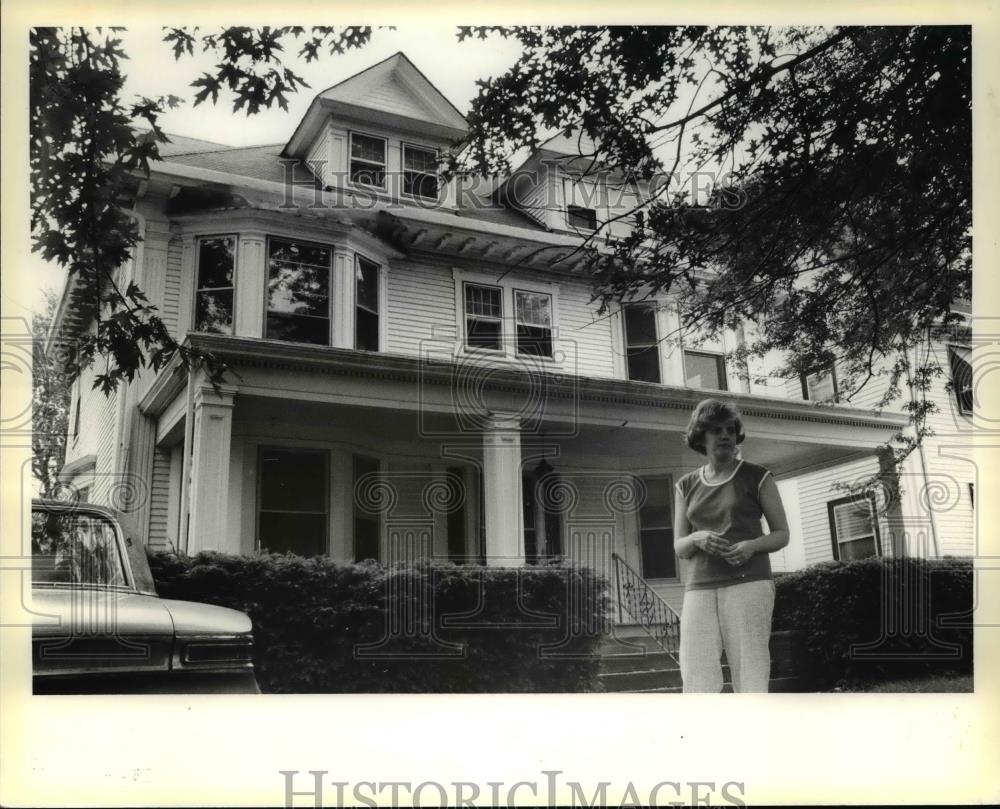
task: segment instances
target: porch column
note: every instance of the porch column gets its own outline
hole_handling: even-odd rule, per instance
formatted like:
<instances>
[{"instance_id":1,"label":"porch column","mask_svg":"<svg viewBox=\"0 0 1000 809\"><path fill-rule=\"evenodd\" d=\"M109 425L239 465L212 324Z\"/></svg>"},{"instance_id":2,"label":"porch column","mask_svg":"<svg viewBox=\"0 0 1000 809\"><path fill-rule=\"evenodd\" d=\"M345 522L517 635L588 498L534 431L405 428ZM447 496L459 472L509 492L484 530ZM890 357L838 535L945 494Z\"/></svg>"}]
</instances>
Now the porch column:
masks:
<instances>
[{"instance_id":1,"label":"porch column","mask_svg":"<svg viewBox=\"0 0 1000 809\"><path fill-rule=\"evenodd\" d=\"M227 528L231 450L232 414L236 388L223 386L216 392L210 384L203 383L194 392L193 431L190 474L189 521L187 536L187 549L190 554L206 549L237 552L241 549L225 547L225 538L229 533Z\"/></svg>"},{"instance_id":2,"label":"porch column","mask_svg":"<svg viewBox=\"0 0 1000 809\"><path fill-rule=\"evenodd\" d=\"M483 477L486 559L488 566L521 566L525 563L522 518L520 425L517 416L492 414L483 430Z\"/></svg>"}]
</instances>

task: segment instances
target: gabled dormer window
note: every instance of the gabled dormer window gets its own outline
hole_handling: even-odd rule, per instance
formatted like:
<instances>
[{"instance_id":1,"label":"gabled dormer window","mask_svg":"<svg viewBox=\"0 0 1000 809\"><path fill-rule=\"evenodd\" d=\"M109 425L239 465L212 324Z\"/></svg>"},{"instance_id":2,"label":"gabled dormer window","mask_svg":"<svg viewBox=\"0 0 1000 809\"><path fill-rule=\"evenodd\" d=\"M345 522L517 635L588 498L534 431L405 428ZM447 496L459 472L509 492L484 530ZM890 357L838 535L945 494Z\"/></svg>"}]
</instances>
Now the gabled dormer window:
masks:
<instances>
[{"instance_id":1,"label":"gabled dormer window","mask_svg":"<svg viewBox=\"0 0 1000 809\"><path fill-rule=\"evenodd\" d=\"M349 174L351 182L358 185L385 190L386 186L386 139L352 132L350 136L351 141Z\"/></svg>"},{"instance_id":2,"label":"gabled dormer window","mask_svg":"<svg viewBox=\"0 0 1000 809\"><path fill-rule=\"evenodd\" d=\"M437 170L438 166L438 155L436 151L431 149L403 144L403 193L410 196L433 200L437 200L439 191Z\"/></svg>"}]
</instances>

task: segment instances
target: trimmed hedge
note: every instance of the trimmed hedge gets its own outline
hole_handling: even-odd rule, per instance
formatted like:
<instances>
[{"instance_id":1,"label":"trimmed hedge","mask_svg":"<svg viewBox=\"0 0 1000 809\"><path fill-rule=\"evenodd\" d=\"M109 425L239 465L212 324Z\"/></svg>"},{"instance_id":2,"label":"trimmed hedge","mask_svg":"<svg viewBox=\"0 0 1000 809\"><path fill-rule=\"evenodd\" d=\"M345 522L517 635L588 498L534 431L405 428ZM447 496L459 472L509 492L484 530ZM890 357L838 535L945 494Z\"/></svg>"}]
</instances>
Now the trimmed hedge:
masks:
<instances>
[{"instance_id":1,"label":"trimmed hedge","mask_svg":"<svg viewBox=\"0 0 1000 809\"><path fill-rule=\"evenodd\" d=\"M411 693L538 692L596 691L598 665L597 646L602 633L607 598L605 582L589 569L556 565L521 568L491 568L427 562L388 568L375 563L341 564L322 557L309 558L272 554L241 556L204 552L192 557L151 552L150 563L160 597L204 602L242 610L253 619L257 678L263 692L310 693L407 692ZM358 645L370 645L367 658Z\"/></svg>"},{"instance_id":2,"label":"trimmed hedge","mask_svg":"<svg viewBox=\"0 0 1000 809\"><path fill-rule=\"evenodd\" d=\"M973 658L971 610L973 606L973 567L970 559L871 559L848 562L828 562L776 577L776 599L773 630L801 630L801 673L817 688L862 681L876 681L932 674L971 674Z\"/></svg>"}]
</instances>

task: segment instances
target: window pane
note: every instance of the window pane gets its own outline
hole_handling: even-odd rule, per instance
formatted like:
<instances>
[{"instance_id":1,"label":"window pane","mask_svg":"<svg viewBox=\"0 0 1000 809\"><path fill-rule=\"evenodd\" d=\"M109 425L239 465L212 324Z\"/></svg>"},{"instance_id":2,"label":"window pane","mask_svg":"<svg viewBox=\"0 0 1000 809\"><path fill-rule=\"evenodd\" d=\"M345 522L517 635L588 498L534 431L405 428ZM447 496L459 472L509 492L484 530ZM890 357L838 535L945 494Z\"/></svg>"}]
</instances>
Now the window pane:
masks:
<instances>
[{"instance_id":1,"label":"window pane","mask_svg":"<svg viewBox=\"0 0 1000 809\"><path fill-rule=\"evenodd\" d=\"M875 532L871 505L868 500L845 503L834 507L834 521L838 541L842 542L866 536L873 536Z\"/></svg>"},{"instance_id":2,"label":"window pane","mask_svg":"<svg viewBox=\"0 0 1000 809\"><path fill-rule=\"evenodd\" d=\"M552 356L551 329L518 324L517 329L517 353L523 355Z\"/></svg>"},{"instance_id":3,"label":"window pane","mask_svg":"<svg viewBox=\"0 0 1000 809\"><path fill-rule=\"evenodd\" d=\"M58 513L32 511L32 579L36 582L52 582L124 587L127 583L113 524L101 517L71 513Z\"/></svg>"},{"instance_id":4,"label":"window pane","mask_svg":"<svg viewBox=\"0 0 1000 809\"><path fill-rule=\"evenodd\" d=\"M726 390L723 361L721 357L717 355L689 352L684 353L686 382L688 386L703 389Z\"/></svg>"},{"instance_id":5,"label":"window pane","mask_svg":"<svg viewBox=\"0 0 1000 809\"><path fill-rule=\"evenodd\" d=\"M404 146L404 169L412 169L416 171L432 174L437 172L438 163L437 154L433 151L410 146Z\"/></svg>"},{"instance_id":6,"label":"window pane","mask_svg":"<svg viewBox=\"0 0 1000 809\"><path fill-rule=\"evenodd\" d=\"M498 318L502 316L501 293L500 288L466 284L465 289L467 315L475 315Z\"/></svg>"},{"instance_id":7,"label":"window pane","mask_svg":"<svg viewBox=\"0 0 1000 809\"><path fill-rule=\"evenodd\" d=\"M646 346L654 344L658 341L655 317L655 311L652 306L638 305L625 307L625 318L626 340L629 347L636 346Z\"/></svg>"},{"instance_id":8,"label":"window pane","mask_svg":"<svg viewBox=\"0 0 1000 809\"><path fill-rule=\"evenodd\" d=\"M378 265L359 257L357 261L356 274L356 304L377 313L379 309L378 294L378 279L379 269Z\"/></svg>"},{"instance_id":9,"label":"window pane","mask_svg":"<svg viewBox=\"0 0 1000 809\"><path fill-rule=\"evenodd\" d=\"M379 315L358 307L356 311L356 331L355 348L360 350L379 351Z\"/></svg>"},{"instance_id":10,"label":"window pane","mask_svg":"<svg viewBox=\"0 0 1000 809\"><path fill-rule=\"evenodd\" d=\"M568 222L570 227L591 230L596 230L597 225L596 212L594 209L579 207L570 204L567 208Z\"/></svg>"},{"instance_id":11,"label":"window pane","mask_svg":"<svg viewBox=\"0 0 1000 809\"><path fill-rule=\"evenodd\" d=\"M385 164L385 141L381 139L358 134L352 134L351 139L351 156L378 163Z\"/></svg>"},{"instance_id":12,"label":"window pane","mask_svg":"<svg viewBox=\"0 0 1000 809\"><path fill-rule=\"evenodd\" d=\"M325 514L313 514L271 512L260 514L260 546L262 550L277 553L290 553L306 556L320 555L326 552L326 529L327 519Z\"/></svg>"},{"instance_id":13,"label":"window pane","mask_svg":"<svg viewBox=\"0 0 1000 809\"><path fill-rule=\"evenodd\" d=\"M368 559L379 560L380 556L379 549L379 529L377 520L364 517L355 517L354 524L355 560L359 562Z\"/></svg>"},{"instance_id":14,"label":"window pane","mask_svg":"<svg viewBox=\"0 0 1000 809\"><path fill-rule=\"evenodd\" d=\"M219 237L199 240L198 273L198 289L210 288L232 287L235 256L235 237Z\"/></svg>"},{"instance_id":15,"label":"window pane","mask_svg":"<svg viewBox=\"0 0 1000 809\"><path fill-rule=\"evenodd\" d=\"M819 372L808 374L805 379L806 383L806 391L808 400L818 402L829 401L835 398L836 390L834 372L828 369Z\"/></svg>"},{"instance_id":16,"label":"window pane","mask_svg":"<svg viewBox=\"0 0 1000 809\"><path fill-rule=\"evenodd\" d=\"M546 294L515 291L514 298L516 319L518 323L535 326L551 327L551 297Z\"/></svg>"},{"instance_id":17,"label":"window pane","mask_svg":"<svg viewBox=\"0 0 1000 809\"><path fill-rule=\"evenodd\" d=\"M326 268L330 267L330 260L331 252L329 248L321 246L290 242L276 239L271 239L269 259L294 264L308 264L312 266Z\"/></svg>"},{"instance_id":18,"label":"window pane","mask_svg":"<svg viewBox=\"0 0 1000 809\"><path fill-rule=\"evenodd\" d=\"M646 578L676 578L677 574L675 556L673 546L673 529L659 529L641 530L640 535L642 554L642 575Z\"/></svg>"},{"instance_id":19,"label":"window pane","mask_svg":"<svg viewBox=\"0 0 1000 809\"><path fill-rule=\"evenodd\" d=\"M438 195L438 180L436 175L424 174L409 171L405 171L403 189L404 193L414 196L424 197L430 199L437 199Z\"/></svg>"},{"instance_id":20,"label":"window pane","mask_svg":"<svg viewBox=\"0 0 1000 809\"><path fill-rule=\"evenodd\" d=\"M272 449L263 449L261 453L261 510L326 512L326 472L325 457L322 453Z\"/></svg>"},{"instance_id":21,"label":"window pane","mask_svg":"<svg viewBox=\"0 0 1000 809\"><path fill-rule=\"evenodd\" d=\"M647 348L629 349L627 355L628 377L632 381L660 382L659 361L657 346Z\"/></svg>"},{"instance_id":22,"label":"window pane","mask_svg":"<svg viewBox=\"0 0 1000 809\"><path fill-rule=\"evenodd\" d=\"M500 330L501 326L500 321L494 320L485 320L469 317L466 322L467 328L467 344L471 347L498 350L502 349Z\"/></svg>"},{"instance_id":23,"label":"window pane","mask_svg":"<svg viewBox=\"0 0 1000 809\"><path fill-rule=\"evenodd\" d=\"M949 354L952 376L952 383L960 413L972 414L974 402L973 397L972 372L970 363L966 359L969 353L967 349L950 348Z\"/></svg>"},{"instance_id":24,"label":"window pane","mask_svg":"<svg viewBox=\"0 0 1000 809\"><path fill-rule=\"evenodd\" d=\"M197 293L196 330L202 332L229 334L232 330L233 300L233 291L231 287L227 290L206 291Z\"/></svg>"},{"instance_id":25,"label":"window pane","mask_svg":"<svg viewBox=\"0 0 1000 809\"><path fill-rule=\"evenodd\" d=\"M329 323L327 319L313 317L268 313L266 323L266 335L270 339L321 345L329 345Z\"/></svg>"},{"instance_id":26,"label":"window pane","mask_svg":"<svg viewBox=\"0 0 1000 809\"><path fill-rule=\"evenodd\" d=\"M311 315L315 317L328 317L329 300L328 296L329 270L272 261L268 286L268 309L272 312L290 314Z\"/></svg>"},{"instance_id":27,"label":"window pane","mask_svg":"<svg viewBox=\"0 0 1000 809\"><path fill-rule=\"evenodd\" d=\"M877 551L874 537L869 537L839 544L840 560L847 561L877 556Z\"/></svg>"},{"instance_id":28,"label":"window pane","mask_svg":"<svg viewBox=\"0 0 1000 809\"><path fill-rule=\"evenodd\" d=\"M381 188L385 187L385 169L368 164L352 161L350 167L350 179L354 183Z\"/></svg>"}]
</instances>

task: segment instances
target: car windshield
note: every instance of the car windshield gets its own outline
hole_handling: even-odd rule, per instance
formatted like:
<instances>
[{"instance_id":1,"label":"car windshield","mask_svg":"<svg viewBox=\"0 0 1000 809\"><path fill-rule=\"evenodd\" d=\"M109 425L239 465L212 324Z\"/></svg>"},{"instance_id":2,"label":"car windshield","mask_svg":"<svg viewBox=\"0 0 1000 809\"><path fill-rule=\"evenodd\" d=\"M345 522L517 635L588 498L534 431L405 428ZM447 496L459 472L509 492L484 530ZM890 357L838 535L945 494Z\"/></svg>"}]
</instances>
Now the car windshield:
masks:
<instances>
[{"instance_id":1,"label":"car windshield","mask_svg":"<svg viewBox=\"0 0 1000 809\"><path fill-rule=\"evenodd\" d=\"M128 584L113 522L99 515L37 510L32 512L32 578L34 583L63 583L108 586L124 586Z\"/></svg>"}]
</instances>

